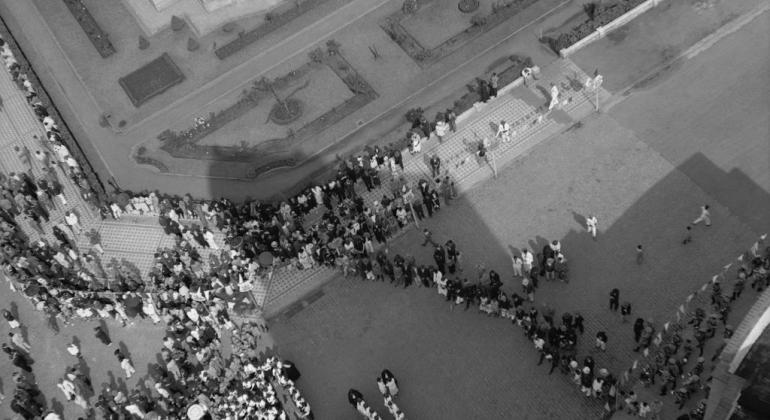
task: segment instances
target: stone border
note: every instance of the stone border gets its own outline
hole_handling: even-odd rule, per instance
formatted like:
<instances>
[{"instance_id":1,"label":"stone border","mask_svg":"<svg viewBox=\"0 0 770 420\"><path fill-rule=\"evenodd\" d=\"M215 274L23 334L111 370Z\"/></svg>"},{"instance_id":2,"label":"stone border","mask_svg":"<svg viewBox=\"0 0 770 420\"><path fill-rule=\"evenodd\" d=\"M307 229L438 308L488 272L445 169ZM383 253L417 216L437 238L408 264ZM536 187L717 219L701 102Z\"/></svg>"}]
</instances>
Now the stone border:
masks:
<instances>
[{"instance_id":1,"label":"stone border","mask_svg":"<svg viewBox=\"0 0 770 420\"><path fill-rule=\"evenodd\" d=\"M250 30L239 32L236 39L232 40L213 51L219 60L223 60L237 53L285 25L314 9L332 0L304 0L306 1L297 2L295 7L286 10L281 13L274 13L272 9L266 13L264 23ZM269 21L266 16L273 16Z\"/></svg>"},{"instance_id":2,"label":"stone border","mask_svg":"<svg viewBox=\"0 0 770 420\"><path fill-rule=\"evenodd\" d=\"M120 85L131 101L133 105L137 108L162 93L185 80L184 74L175 63L168 53L164 52L161 56L147 63L125 76L118 79ZM133 81L127 79L135 77L138 73L148 71L146 70L159 64L165 66L171 71L173 71L173 77L166 81L162 85L158 86L146 95L139 97L134 96L136 93L132 86Z\"/></svg>"},{"instance_id":3,"label":"stone border","mask_svg":"<svg viewBox=\"0 0 770 420\"><path fill-rule=\"evenodd\" d=\"M411 15L402 10L398 10L384 18L379 25L388 36L411 58L421 67L429 67L442 59L458 50L474 39L490 31L510 19L526 10L537 3L537 0L507 0L502 3L497 10L488 15L483 16L485 23L481 25L472 25L456 34L433 48L425 48L420 43L400 22ZM432 0L418 0L418 10Z\"/></svg>"},{"instance_id":4,"label":"stone border","mask_svg":"<svg viewBox=\"0 0 770 420\"><path fill-rule=\"evenodd\" d=\"M633 9L627 12L606 25L597 28L594 32L578 41L570 47L559 50L559 54L562 58L566 58L586 46L604 37L611 32L628 23L645 12L661 3L664 0L647 0Z\"/></svg>"}]
</instances>

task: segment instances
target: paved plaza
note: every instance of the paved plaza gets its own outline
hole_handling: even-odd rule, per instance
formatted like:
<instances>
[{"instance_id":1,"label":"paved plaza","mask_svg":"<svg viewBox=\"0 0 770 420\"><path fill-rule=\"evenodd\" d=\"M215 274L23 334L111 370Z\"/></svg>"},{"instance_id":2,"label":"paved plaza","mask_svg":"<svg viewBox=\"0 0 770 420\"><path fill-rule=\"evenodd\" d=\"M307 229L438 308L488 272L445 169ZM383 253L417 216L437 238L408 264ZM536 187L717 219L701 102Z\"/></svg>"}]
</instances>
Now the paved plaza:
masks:
<instances>
[{"instance_id":1,"label":"paved plaza","mask_svg":"<svg viewBox=\"0 0 770 420\"><path fill-rule=\"evenodd\" d=\"M492 46L528 50L541 70L533 84L514 86L460 120L458 130L439 145L434 137L423 148L423 154L405 157L405 176L412 183L431 176L426 156L437 154L457 182L461 196L419 225L434 232L437 241L454 240L463 254L461 276L474 279L479 263L502 274L505 292L520 292L520 281L511 279L510 253L525 247L537 250L550 240L559 239L569 262L569 284L542 281L535 302L562 311L580 311L587 325L577 354L592 354L598 365L619 373L636 361L631 328L607 309L608 292L616 286L633 305L633 315L661 323L671 319L686 297L770 229L770 150L768 126L770 61L767 57L769 15L767 5L757 1L730 3L711 1L711 8L676 5L651 12L564 60L532 43L534 34L525 32ZM269 282L259 284L253 295L270 320L271 330L264 339L303 371L298 384L318 419L358 419L344 396L350 387L361 390L375 409L385 414L374 379L386 366L396 374L402 387L398 402L409 419L590 419L602 416L602 406L584 396L562 375L536 363L538 354L519 328L507 321L458 307L453 310L434 289L402 288L344 277L332 269L297 270L278 269ZM33 348L35 374L51 408L74 420L82 414L54 386L67 364L75 363L64 348L75 336L80 342L94 383L129 388L141 386L160 349L164 330L143 320L124 329L110 321L112 339L129 353L139 372L126 384L111 354L102 351L92 332L95 322L67 324L55 335L29 303L6 289L0 295L0 308L16 307ZM125 261L146 275L152 265L154 250L175 245L152 217L126 217L120 221L103 221L80 199L74 184L64 185L68 205L53 212L45 231L62 220L65 209L78 211L85 224L101 232L105 261ZM45 133L5 71L0 73L0 169L6 173L23 170L12 146L41 147L31 135ZM299 172L259 180L250 186L225 180L173 178L147 172L123 178L127 185L219 195L245 196L274 182L278 190L329 164L333 153ZM354 0L339 14L331 14L317 26L284 41L301 51L311 38L334 33L336 21L386 12L395 2L378 5ZM393 96L377 110L369 110L355 143L384 132L419 98ZM494 137L495 123L503 119L512 123L515 134L510 144L492 140L497 177L489 162L476 159L473 148L477 137ZM421 232L411 226L387 245L389 254L413 255L419 263L432 263L431 251L420 246ZM436 90L424 73L417 78L426 99L439 102L468 76L458 71L440 80L446 86ZM692 244L681 246L683 230L706 202L712 207L713 227L696 226ZM443 65L465 66L466 72L485 67L496 52L451 57ZM603 112L595 113L594 95L581 84L598 66L607 81L598 96ZM541 118L551 84L561 87L562 104ZM0 392L12 394L11 365L5 357L0 363ZM730 313L736 324L753 301L751 290ZM606 331L610 339L606 353L592 351L595 332ZM592 213L600 220L597 242L585 232L585 218ZM224 86L205 85L194 96L204 102ZM161 124L151 118L134 128L148 136ZM75 134L96 129L92 120L73 122ZM368 204L379 199L383 191L359 191ZM131 145L119 144L105 152L124 157ZM634 247L644 244L646 262L636 265ZM676 418L672 397L667 396L664 418ZM65 86L73 102L83 98L84 92ZM0 418L12 418L7 401L0 405ZM265 64L254 62L235 71L250 72ZM556 21L569 14L560 8L547 18ZM664 17L673 14L682 25L674 29ZM281 49L265 49L263 58L282 55ZM27 223L21 224L32 240L39 236ZM77 237L79 248L89 248L86 236ZM29 6L4 2L3 9ZM390 72L357 64L368 72ZM136 168L129 165L120 169L124 176ZM353 150L349 143L331 151ZM337 135L356 125L334 129ZM105 153L99 144L86 146ZM662 39L678 39L671 46ZM33 162L34 175L42 169Z\"/></svg>"}]
</instances>

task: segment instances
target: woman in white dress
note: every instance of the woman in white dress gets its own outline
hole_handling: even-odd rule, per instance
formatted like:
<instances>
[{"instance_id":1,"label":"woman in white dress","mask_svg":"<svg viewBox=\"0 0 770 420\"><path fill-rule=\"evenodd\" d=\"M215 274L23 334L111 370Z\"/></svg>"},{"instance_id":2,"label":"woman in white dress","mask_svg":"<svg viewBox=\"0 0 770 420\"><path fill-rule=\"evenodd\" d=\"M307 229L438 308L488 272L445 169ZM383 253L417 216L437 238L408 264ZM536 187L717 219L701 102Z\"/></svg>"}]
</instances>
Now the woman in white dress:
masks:
<instances>
[{"instance_id":1,"label":"woman in white dress","mask_svg":"<svg viewBox=\"0 0 770 420\"><path fill-rule=\"evenodd\" d=\"M439 294L446 297L448 293L447 286L447 279L443 277L441 270L436 270L433 275L433 280L436 285L438 293Z\"/></svg>"}]
</instances>

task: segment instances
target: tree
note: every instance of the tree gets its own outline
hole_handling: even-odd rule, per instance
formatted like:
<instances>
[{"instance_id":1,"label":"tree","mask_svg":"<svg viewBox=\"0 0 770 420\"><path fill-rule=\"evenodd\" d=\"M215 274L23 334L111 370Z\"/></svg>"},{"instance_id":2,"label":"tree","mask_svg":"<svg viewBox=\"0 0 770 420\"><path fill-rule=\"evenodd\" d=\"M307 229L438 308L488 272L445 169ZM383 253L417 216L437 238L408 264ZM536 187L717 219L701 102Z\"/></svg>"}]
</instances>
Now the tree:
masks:
<instances>
[{"instance_id":1,"label":"tree","mask_svg":"<svg viewBox=\"0 0 770 420\"><path fill-rule=\"evenodd\" d=\"M186 22L182 19L175 15L174 14L171 18L171 27L173 31L180 31L186 27Z\"/></svg>"}]
</instances>

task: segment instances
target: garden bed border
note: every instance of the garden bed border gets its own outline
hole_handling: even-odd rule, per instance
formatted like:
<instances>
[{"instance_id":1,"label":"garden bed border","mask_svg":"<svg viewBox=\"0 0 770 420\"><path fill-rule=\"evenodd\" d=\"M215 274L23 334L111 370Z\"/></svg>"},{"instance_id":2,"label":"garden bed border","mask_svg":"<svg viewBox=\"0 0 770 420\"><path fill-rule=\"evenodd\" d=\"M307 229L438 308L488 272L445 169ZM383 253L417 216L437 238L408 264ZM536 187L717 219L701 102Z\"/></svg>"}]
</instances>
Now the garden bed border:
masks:
<instances>
[{"instance_id":1,"label":"garden bed border","mask_svg":"<svg viewBox=\"0 0 770 420\"><path fill-rule=\"evenodd\" d=\"M566 58L586 46L604 37L611 32L628 23L645 12L661 3L664 0L647 0L620 16L608 24L597 28L594 32L578 41L569 47L560 50L559 54L562 58Z\"/></svg>"}]
</instances>

